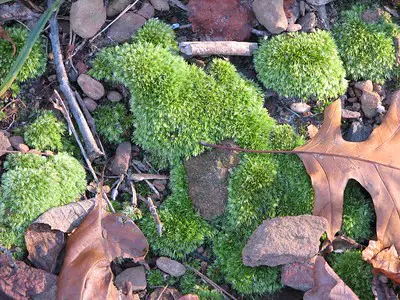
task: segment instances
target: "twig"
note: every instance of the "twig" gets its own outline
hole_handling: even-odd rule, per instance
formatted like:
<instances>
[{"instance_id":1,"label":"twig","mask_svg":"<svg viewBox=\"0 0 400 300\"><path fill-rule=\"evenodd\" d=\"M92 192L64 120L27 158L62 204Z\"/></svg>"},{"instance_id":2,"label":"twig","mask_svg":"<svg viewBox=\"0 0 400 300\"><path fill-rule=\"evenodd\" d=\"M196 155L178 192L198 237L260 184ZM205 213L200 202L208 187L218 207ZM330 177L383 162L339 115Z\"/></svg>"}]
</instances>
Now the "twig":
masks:
<instances>
[{"instance_id":1,"label":"twig","mask_svg":"<svg viewBox=\"0 0 400 300\"><path fill-rule=\"evenodd\" d=\"M152 214L155 221L157 225L157 231L160 237L162 234L162 232L163 226L158 214L157 209L157 208L153 203L152 199L149 197L146 198L140 195L137 197L142 201L146 203L151 214Z\"/></svg>"},{"instance_id":2,"label":"twig","mask_svg":"<svg viewBox=\"0 0 400 300\"><path fill-rule=\"evenodd\" d=\"M114 23L119 19L131 8L140 0L136 0L135 2L127 6L117 17L104 28L88 41L91 43L100 35L106 30Z\"/></svg>"},{"instance_id":3,"label":"twig","mask_svg":"<svg viewBox=\"0 0 400 300\"><path fill-rule=\"evenodd\" d=\"M149 180L145 179L144 180L146 183L154 193L158 196L160 196L160 193L159 192L155 187ZM134 169L139 173L142 173L138 167L134 164L133 165Z\"/></svg>"},{"instance_id":4,"label":"twig","mask_svg":"<svg viewBox=\"0 0 400 300\"><path fill-rule=\"evenodd\" d=\"M185 4L184 4L179 0L168 0L168 2L169 2L173 5L178 7L187 12L189 11Z\"/></svg>"},{"instance_id":5,"label":"twig","mask_svg":"<svg viewBox=\"0 0 400 300\"><path fill-rule=\"evenodd\" d=\"M69 107L77 123L85 144L88 153L88 157L92 160L100 156L104 155L101 151L97 146L95 140L85 119L82 113L71 89L63 61L63 57L61 51L59 36L59 28L57 18L56 19L57 12L55 12L50 20L50 38L52 46L54 57L54 61L56 69L57 77L60 85L60 89L66 97ZM48 0L48 5L50 8L54 0Z\"/></svg>"},{"instance_id":6,"label":"twig","mask_svg":"<svg viewBox=\"0 0 400 300\"><path fill-rule=\"evenodd\" d=\"M157 298L156 300L160 300L165 291L168 287L168 283L163 289L160 294Z\"/></svg>"},{"instance_id":7,"label":"twig","mask_svg":"<svg viewBox=\"0 0 400 300\"><path fill-rule=\"evenodd\" d=\"M140 174L135 173L130 175L129 174L129 179L135 181L152 180L167 180L168 178L169 177L165 175L153 174L148 174L138 173Z\"/></svg>"},{"instance_id":8,"label":"twig","mask_svg":"<svg viewBox=\"0 0 400 300\"><path fill-rule=\"evenodd\" d=\"M232 295L226 291L221 287L209 278L191 266L186 264L185 265L186 267L191 270L197 275L205 281L215 289L229 298L232 299L236 300L236 298Z\"/></svg>"},{"instance_id":9,"label":"twig","mask_svg":"<svg viewBox=\"0 0 400 300\"><path fill-rule=\"evenodd\" d=\"M130 184L132 195L131 199L131 203L133 207L137 207L137 193L134 185L132 181L131 180Z\"/></svg>"},{"instance_id":10,"label":"twig","mask_svg":"<svg viewBox=\"0 0 400 300\"><path fill-rule=\"evenodd\" d=\"M264 31L253 28L251 31L253 33L258 36L261 36L265 38L269 36L270 34L266 31Z\"/></svg>"},{"instance_id":11,"label":"twig","mask_svg":"<svg viewBox=\"0 0 400 300\"><path fill-rule=\"evenodd\" d=\"M254 51L258 49L258 44L256 43L243 42L229 41L211 41L209 42L204 41L200 42L183 42L179 43L179 47L180 51L186 55L191 56L203 56L218 55L222 55L231 56L229 55L238 56L251 56Z\"/></svg>"}]
</instances>

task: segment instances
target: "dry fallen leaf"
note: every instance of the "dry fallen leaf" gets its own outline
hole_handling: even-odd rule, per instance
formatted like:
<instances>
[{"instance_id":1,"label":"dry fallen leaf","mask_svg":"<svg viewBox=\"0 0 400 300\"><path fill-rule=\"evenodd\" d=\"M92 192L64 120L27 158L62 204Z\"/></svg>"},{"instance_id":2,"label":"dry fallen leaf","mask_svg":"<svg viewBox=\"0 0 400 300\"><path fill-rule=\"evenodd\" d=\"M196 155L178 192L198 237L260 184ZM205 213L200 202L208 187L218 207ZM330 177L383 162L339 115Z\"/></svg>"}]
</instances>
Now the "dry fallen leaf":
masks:
<instances>
[{"instance_id":1,"label":"dry fallen leaf","mask_svg":"<svg viewBox=\"0 0 400 300\"><path fill-rule=\"evenodd\" d=\"M384 246L388 247L394 244L397 250L400 250L400 195L399 191L400 173L400 129L400 109L398 101L393 102L382 124L374 130L369 138L362 142L348 142L343 139L341 133L341 101L337 100L325 109L324 123L314 138L306 144L295 149L302 160L311 178L315 194L315 202L313 214L324 217L328 220L330 227L327 233L329 239L333 240L335 233L339 231L342 223L343 201L344 190L349 179L355 179L369 192L373 200L377 218L377 238L382 241Z\"/></svg>"},{"instance_id":2,"label":"dry fallen leaf","mask_svg":"<svg viewBox=\"0 0 400 300\"><path fill-rule=\"evenodd\" d=\"M15 56L17 50L16 45L12 39L8 34L6 30L0 26L0 39L6 40L6 41L10 42L11 46L12 44L13 50L13 56Z\"/></svg>"},{"instance_id":3,"label":"dry fallen leaf","mask_svg":"<svg viewBox=\"0 0 400 300\"><path fill-rule=\"evenodd\" d=\"M58 284L57 299L117 299L119 293L113 283L113 275L110 266L111 262L117 257L132 258L135 262L142 261L148 252L148 244L146 238L137 226L131 220L124 216L119 214L111 214L102 209L102 200L98 195L96 208L89 214L84 219L77 229L70 236L67 241L64 263L59 277Z\"/></svg>"},{"instance_id":4,"label":"dry fallen leaf","mask_svg":"<svg viewBox=\"0 0 400 300\"><path fill-rule=\"evenodd\" d=\"M344 283L328 264L322 256L317 256L314 267L313 276L314 283L313 287L310 291L306 292L303 299L308 300L319 300L323 299L330 300L354 300L359 299L355 293Z\"/></svg>"}]
</instances>

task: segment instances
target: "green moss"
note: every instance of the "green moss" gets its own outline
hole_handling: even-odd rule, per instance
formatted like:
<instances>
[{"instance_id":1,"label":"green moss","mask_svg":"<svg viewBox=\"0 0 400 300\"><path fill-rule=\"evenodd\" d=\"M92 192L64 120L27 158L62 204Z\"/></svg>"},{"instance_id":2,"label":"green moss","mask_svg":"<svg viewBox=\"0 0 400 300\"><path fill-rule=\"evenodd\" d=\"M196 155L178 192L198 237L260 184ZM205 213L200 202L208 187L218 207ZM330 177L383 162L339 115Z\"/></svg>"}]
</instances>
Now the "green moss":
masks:
<instances>
[{"instance_id":1,"label":"green moss","mask_svg":"<svg viewBox=\"0 0 400 300\"><path fill-rule=\"evenodd\" d=\"M154 270L147 270L146 273L146 280L149 287L152 288L160 287L165 285L165 279L162 272L160 270L156 269Z\"/></svg>"},{"instance_id":2,"label":"green moss","mask_svg":"<svg viewBox=\"0 0 400 300\"><path fill-rule=\"evenodd\" d=\"M332 263L332 268L341 279L359 296L361 300L375 299L372 292L372 283L373 277L372 270L372 266L366 262L362 260L361 253L360 251L348 251L341 254L330 254Z\"/></svg>"},{"instance_id":3,"label":"green moss","mask_svg":"<svg viewBox=\"0 0 400 300\"><path fill-rule=\"evenodd\" d=\"M113 103L109 104L103 105L97 108L93 115L95 122L97 131L104 140L111 144L118 144L126 140L128 132L131 126L131 122L129 117L128 112L123 103Z\"/></svg>"},{"instance_id":4,"label":"green moss","mask_svg":"<svg viewBox=\"0 0 400 300\"><path fill-rule=\"evenodd\" d=\"M29 34L28 30L19 26L12 27L8 27L4 28L10 37L16 44L17 52L15 56L13 56L13 46L7 41L0 39L0 84L1 84L12 66L19 52L25 44ZM11 88L14 93L19 93L19 84L29 79L35 78L43 74L45 70L47 58L44 46L43 39L39 38L37 42L33 46L31 52Z\"/></svg>"},{"instance_id":5,"label":"green moss","mask_svg":"<svg viewBox=\"0 0 400 300\"><path fill-rule=\"evenodd\" d=\"M185 275L180 278L179 285L179 290L183 295L190 294L194 294L199 296L200 300L220 300L224 299L221 293L215 290L209 288L209 286L201 282L201 280L193 273L187 271Z\"/></svg>"},{"instance_id":6,"label":"green moss","mask_svg":"<svg viewBox=\"0 0 400 300\"><path fill-rule=\"evenodd\" d=\"M346 91L347 85L345 78L345 71L342 63L339 57L336 45L330 33L325 31L318 31L315 33L309 34L300 32L296 33L278 35L262 43L254 58L255 66L259 78L267 88L271 88L283 96L300 98L306 100L312 97L321 100L329 100L337 97L341 95Z\"/></svg>"},{"instance_id":7,"label":"green moss","mask_svg":"<svg viewBox=\"0 0 400 300\"><path fill-rule=\"evenodd\" d=\"M155 221L150 214L146 214L139 224L141 229L148 239L151 250L156 254L167 256L178 259L181 259L201 246L205 239L211 237L213 234L212 228L196 213L188 196L187 183L185 176L185 170L182 164L172 169L170 176L172 195L168 197L158 210L158 212L163 224L163 234L160 238L157 233Z\"/></svg>"},{"instance_id":8,"label":"green moss","mask_svg":"<svg viewBox=\"0 0 400 300\"><path fill-rule=\"evenodd\" d=\"M370 24L363 21L361 17L364 12L368 9L368 6L355 5L351 10L343 12L339 21L333 30L335 39L338 46L339 52L345 67L348 79L356 81L369 79L375 82L383 84L385 80L391 77L392 75L396 60L395 55L395 48L393 42L393 37L397 35L399 27L391 22L389 14L385 13L379 22Z\"/></svg>"},{"instance_id":9,"label":"green moss","mask_svg":"<svg viewBox=\"0 0 400 300\"><path fill-rule=\"evenodd\" d=\"M369 240L373 233L371 227L375 219L375 215L372 200L369 194L355 181L351 179L346 188L344 194L343 217L342 229L343 233L359 242L363 242L365 240Z\"/></svg>"},{"instance_id":10,"label":"green moss","mask_svg":"<svg viewBox=\"0 0 400 300\"><path fill-rule=\"evenodd\" d=\"M59 151L63 150L64 146L64 137L66 133L66 128L65 124L59 121L56 117L52 111L41 111L35 121L26 127L24 134L24 139L27 145L32 148L39 150L46 150Z\"/></svg>"},{"instance_id":11,"label":"green moss","mask_svg":"<svg viewBox=\"0 0 400 300\"><path fill-rule=\"evenodd\" d=\"M57 155L46 158L38 155L30 154L13 154L8 156L5 165L6 172L2 175L0 204L1 208L0 210L3 214L0 218L0 239L3 245L7 247L16 246L24 248L24 234L26 229L34 219L47 210L53 207L66 204L75 200L84 192L86 187L85 172L82 166L73 158L66 154L61 153Z\"/></svg>"},{"instance_id":12,"label":"green moss","mask_svg":"<svg viewBox=\"0 0 400 300\"><path fill-rule=\"evenodd\" d=\"M152 19L147 21L143 27L137 31L134 36L133 41L137 43L150 43L155 45L159 45L165 48L170 49L178 50L178 45L175 39L175 34L171 27L167 24L163 22L156 19Z\"/></svg>"}]
</instances>

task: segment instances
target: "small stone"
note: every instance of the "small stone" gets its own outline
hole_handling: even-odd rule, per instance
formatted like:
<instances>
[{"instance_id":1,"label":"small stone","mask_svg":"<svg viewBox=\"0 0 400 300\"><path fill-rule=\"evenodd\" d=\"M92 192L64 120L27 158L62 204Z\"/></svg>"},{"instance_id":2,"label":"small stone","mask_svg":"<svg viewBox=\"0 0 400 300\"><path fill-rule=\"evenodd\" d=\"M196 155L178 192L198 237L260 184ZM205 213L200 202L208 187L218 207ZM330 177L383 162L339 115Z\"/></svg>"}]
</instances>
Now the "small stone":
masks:
<instances>
[{"instance_id":1,"label":"small stone","mask_svg":"<svg viewBox=\"0 0 400 300\"><path fill-rule=\"evenodd\" d=\"M373 86L373 91L377 93L381 96L384 96L385 95L385 91L382 87L381 85L374 83Z\"/></svg>"},{"instance_id":2,"label":"small stone","mask_svg":"<svg viewBox=\"0 0 400 300\"><path fill-rule=\"evenodd\" d=\"M309 112L311 109L311 107L307 104L303 102L298 102L300 103L292 103L290 106L291 110L292 110L297 113L303 114Z\"/></svg>"},{"instance_id":3,"label":"small stone","mask_svg":"<svg viewBox=\"0 0 400 300\"><path fill-rule=\"evenodd\" d=\"M11 144L14 149L17 149L20 144L24 144L25 142L24 143L24 138L21 136L11 136L13 137L9 137L9 140Z\"/></svg>"},{"instance_id":4,"label":"small stone","mask_svg":"<svg viewBox=\"0 0 400 300\"><path fill-rule=\"evenodd\" d=\"M106 12L107 17L114 17L121 13L128 5L132 4L134 0L113 0L108 6Z\"/></svg>"},{"instance_id":5,"label":"small stone","mask_svg":"<svg viewBox=\"0 0 400 300\"><path fill-rule=\"evenodd\" d=\"M365 141L370 135L372 131L373 130L371 125L364 125L360 122L356 121L352 122L350 128L344 136L345 141L358 142Z\"/></svg>"},{"instance_id":6,"label":"small stone","mask_svg":"<svg viewBox=\"0 0 400 300\"><path fill-rule=\"evenodd\" d=\"M115 91L111 91L107 93L107 99L112 102L119 102L123 98L122 96L119 92Z\"/></svg>"},{"instance_id":7,"label":"small stone","mask_svg":"<svg viewBox=\"0 0 400 300\"><path fill-rule=\"evenodd\" d=\"M313 12L309 12L298 20L298 22L302 27L302 31L304 32L308 32L316 26L316 14Z\"/></svg>"},{"instance_id":8,"label":"small stone","mask_svg":"<svg viewBox=\"0 0 400 300\"><path fill-rule=\"evenodd\" d=\"M342 118L345 119L357 119L361 117L361 114L360 113L356 111L352 111L347 109L342 109Z\"/></svg>"},{"instance_id":9,"label":"small stone","mask_svg":"<svg viewBox=\"0 0 400 300\"><path fill-rule=\"evenodd\" d=\"M287 30L289 32L296 32L301 30L302 28L303 27L299 24L292 23L288 25Z\"/></svg>"},{"instance_id":10,"label":"small stone","mask_svg":"<svg viewBox=\"0 0 400 300\"><path fill-rule=\"evenodd\" d=\"M95 111L97 107L97 102L90 98L87 98L87 97L83 99L84 104L88 111L91 112Z\"/></svg>"},{"instance_id":11,"label":"small stone","mask_svg":"<svg viewBox=\"0 0 400 300\"><path fill-rule=\"evenodd\" d=\"M356 95L353 88L352 87L348 87L347 92L349 94L350 98L352 98L356 97Z\"/></svg>"},{"instance_id":12,"label":"small stone","mask_svg":"<svg viewBox=\"0 0 400 300\"><path fill-rule=\"evenodd\" d=\"M381 105L381 101L380 97L377 93L373 92L364 92L360 99L361 100L361 104L362 110L367 118L372 118L376 116L378 106Z\"/></svg>"},{"instance_id":13,"label":"small stone","mask_svg":"<svg viewBox=\"0 0 400 300\"><path fill-rule=\"evenodd\" d=\"M254 0L252 5L253 11L256 17L260 24L264 26L268 31L274 34L279 34L286 30L288 26L288 21L284 9L283 4L283 0Z\"/></svg>"},{"instance_id":14,"label":"small stone","mask_svg":"<svg viewBox=\"0 0 400 300\"><path fill-rule=\"evenodd\" d=\"M155 10L164 11L169 11L170 8L167 0L150 0L150 2L154 8Z\"/></svg>"},{"instance_id":15,"label":"small stone","mask_svg":"<svg viewBox=\"0 0 400 300\"><path fill-rule=\"evenodd\" d=\"M361 104L359 103L353 103L352 107L354 111L360 111L361 109Z\"/></svg>"},{"instance_id":16,"label":"small stone","mask_svg":"<svg viewBox=\"0 0 400 300\"><path fill-rule=\"evenodd\" d=\"M121 290L125 293L127 293L126 286L127 282L132 284L132 290L135 292L144 290L147 286L145 271L145 268L142 266L136 266L138 267L129 268L123 271L123 272L116 276L115 280L115 284L117 288Z\"/></svg>"},{"instance_id":17,"label":"small stone","mask_svg":"<svg viewBox=\"0 0 400 300\"><path fill-rule=\"evenodd\" d=\"M315 6L320 6L325 5L335 0L306 0L308 4Z\"/></svg>"},{"instance_id":18,"label":"small stone","mask_svg":"<svg viewBox=\"0 0 400 300\"><path fill-rule=\"evenodd\" d=\"M353 103L358 102L358 98L356 97L351 97L353 98L348 98L347 101L351 103Z\"/></svg>"},{"instance_id":19,"label":"small stone","mask_svg":"<svg viewBox=\"0 0 400 300\"><path fill-rule=\"evenodd\" d=\"M98 100L102 97L104 96L105 92L103 85L98 81L86 74L80 74L77 80L78 84L82 90L86 95L94 100Z\"/></svg>"},{"instance_id":20,"label":"small stone","mask_svg":"<svg viewBox=\"0 0 400 300\"><path fill-rule=\"evenodd\" d=\"M282 285L290 287L294 289L299 290L305 292L313 288L313 270L315 259L315 257L305 262L297 262L289 264L284 265L282 269L281 278Z\"/></svg>"},{"instance_id":21,"label":"small stone","mask_svg":"<svg viewBox=\"0 0 400 300\"><path fill-rule=\"evenodd\" d=\"M120 144L119 144L116 150L116 153L113 161L111 165L111 171L114 175L118 176L126 173L128 169L131 156L131 143L129 142L124 142Z\"/></svg>"},{"instance_id":22,"label":"small stone","mask_svg":"<svg viewBox=\"0 0 400 300\"><path fill-rule=\"evenodd\" d=\"M280 217L266 220L256 229L248 240L242 252L242 257L244 265L253 267L258 266L276 266L296 262L301 262L314 256L319 252L320 240L321 235L328 229L328 223L325 218L311 215L302 215L300 216L294 216Z\"/></svg>"},{"instance_id":23,"label":"small stone","mask_svg":"<svg viewBox=\"0 0 400 300\"><path fill-rule=\"evenodd\" d=\"M121 43L131 39L135 32L143 26L147 19L139 15L132 12L129 12L125 14L113 24L110 27L107 32L107 37L113 40Z\"/></svg>"},{"instance_id":24,"label":"small stone","mask_svg":"<svg viewBox=\"0 0 400 300\"><path fill-rule=\"evenodd\" d=\"M157 259L156 264L159 269L164 272L174 277L179 277L185 274L186 270L185 266L182 264L176 261L166 257L161 257Z\"/></svg>"},{"instance_id":25,"label":"small stone","mask_svg":"<svg viewBox=\"0 0 400 300\"><path fill-rule=\"evenodd\" d=\"M363 92L360 90L356 88L353 89L355 94L357 98L360 98L362 96Z\"/></svg>"},{"instance_id":26,"label":"small stone","mask_svg":"<svg viewBox=\"0 0 400 300\"><path fill-rule=\"evenodd\" d=\"M2 150L6 150L10 151L13 150L13 149L8 137L6 136L5 131L0 131L0 152L0 156L2 156L8 152L1 151Z\"/></svg>"},{"instance_id":27,"label":"small stone","mask_svg":"<svg viewBox=\"0 0 400 300\"><path fill-rule=\"evenodd\" d=\"M364 92L364 91L371 92L373 91L373 85L371 80L366 80L368 81L364 81L356 82L354 86L354 87Z\"/></svg>"},{"instance_id":28,"label":"small stone","mask_svg":"<svg viewBox=\"0 0 400 300\"><path fill-rule=\"evenodd\" d=\"M154 17L155 11L154 7L148 2L144 2L142 6L137 13L139 15L145 18L146 19L150 19Z\"/></svg>"},{"instance_id":29,"label":"small stone","mask_svg":"<svg viewBox=\"0 0 400 300\"><path fill-rule=\"evenodd\" d=\"M83 38L90 38L94 36L100 29L106 20L106 8L104 7L103 0L79 0L72 3L70 11L70 25L73 31L78 35Z\"/></svg>"}]
</instances>

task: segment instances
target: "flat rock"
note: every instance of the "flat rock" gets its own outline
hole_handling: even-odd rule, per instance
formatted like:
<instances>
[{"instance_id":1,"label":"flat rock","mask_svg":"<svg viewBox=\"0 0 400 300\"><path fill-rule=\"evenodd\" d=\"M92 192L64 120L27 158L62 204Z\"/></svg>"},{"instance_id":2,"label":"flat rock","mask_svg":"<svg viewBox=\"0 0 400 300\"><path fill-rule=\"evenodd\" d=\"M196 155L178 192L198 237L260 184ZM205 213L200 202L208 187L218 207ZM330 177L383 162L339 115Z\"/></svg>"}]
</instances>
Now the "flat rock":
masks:
<instances>
[{"instance_id":1,"label":"flat rock","mask_svg":"<svg viewBox=\"0 0 400 300\"><path fill-rule=\"evenodd\" d=\"M344 136L345 141L358 142L365 141L370 135L372 133L373 129L371 125L364 125L360 122L356 121L357 122L352 122L350 128Z\"/></svg>"},{"instance_id":2,"label":"flat rock","mask_svg":"<svg viewBox=\"0 0 400 300\"><path fill-rule=\"evenodd\" d=\"M145 18L146 19L150 19L154 17L155 11L154 7L148 2L144 2L142 6L137 12L137 14Z\"/></svg>"},{"instance_id":3,"label":"flat rock","mask_svg":"<svg viewBox=\"0 0 400 300\"><path fill-rule=\"evenodd\" d=\"M380 95L374 92L368 92L364 91L360 98L361 102L361 106L362 110L367 118L372 118L376 116L378 106L381 105L381 100Z\"/></svg>"},{"instance_id":4,"label":"flat rock","mask_svg":"<svg viewBox=\"0 0 400 300\"><path fill-rule=\"evenodd\" d=\"M316 15L314 12L310 12L306 14L298 20L298 25L299 23L302 27L302 31L305 32L309 32L316 26L317 18L316 20Z\"/></svg>"},{"instance_id":5,"label":"flat rock","mask_svg":"<svg viewBox=\"0 0 400 300\"><path fill-rule=\"evenodd\" d=\"M316 255L319 251L320 242L319 240L321 236L328 228L328 224L326 218L309 215L302 215L300 216L291 216L275 218L264 221L253 233L247 242L242 252L242 257L244 265L253 267L258 266L276 266L296 262L302 262Z\"/></svg>"},{"instance_id":6,"label":"flat rock","mask_svg":"<svg viewBox=\"0 0 400 300\"><path fill-rule=\"evenodd\" d=\"M14 149L23 153L27 152L29 151L29 147L24 143L24 140L22 136L13 136L9 138L9 140L11 144Z\"/></svg>"},{"instance_id":7,"label":"flat rock","mask_svg":"<svg viewBox=\"0 0 400 300\"><path fill-rule=\"evenodd\" d=\"M98 100L102 97L104 96L105 92L103 85L101 83L90 76L86 74L80 74L77 80L78 84L82 90L86 95L94 100Z\"/></svg>"},{"instance_id":8,"label":"flat rock","mask_svg":"<svg viewBox=\"0 0 400 300\"><path fill-rule=\"evenodd\" d=\"M87 97L83 99L84 104L88 111L91 112L95 111L97 107L97 102L90 98Z\"/></svg>"},{"instance_id":9,"label":"flat rock","mask_svg":"<svg viewBox=\"0 0 400 300\"><path fill-rule=\"evenodd\" d=\"M197 157L193 157L185 162L189 186L189 194L194 206L203 218L210 220L224 213L228 195L228 178L230 169L234 168L239 162L239 157L238 152L214 149L203 153ZM235 146L234 142L226 141L222 143L229 146Z\"/></svg>"},{"instance_id":10,"label":"flat rock","mask_svg":"<svg viewBox=\"0 0 400 300\"><path fill-rule=\"evenodd\" d=\"M129 268L125 270L115 277L115 284L117 288L121 290L125 293L127 293L126 286L127 282L132 284L132 290L135 292L144 290L147 286L145 270L146 269L142 266L136 266L138 267Z\"/></svg>"},{"instance_id":11,"label":"flat rock","mask_svg":"<svg viewBox=\"0 0 400 300\"><path fill-rule=\"evenodd\" d=\"M83 38L91 38L99 31L106 20L106 9L103 3L103 0L79 0L72 3L70 13L70 25L73 31L78 35Z\"/></svg>"},{"instance_id":12,"label":"flat rock","mask_svg":"<svg viewBox=\"0 0 400 300\"><path fill-rule=\"evenodd\" d=\"M283 4L283 0L255 0L252 5L253 11L259 23L263 25L268 31L274 34L279 34L286 30L288 26L288 21L284 9Z\"/></svg>"},{"instance_id":13,"label":"flat rock","mask_svg":"<svg viewBox=\"0 0 400 300\"><path fill-rule=\"evenodd\" d=\"M149 0L152 5L153 6L155 10L164 11L169 11L170 8L167 0Z\"/></svg>"},{"instance_id":14,"label":"flat rock","mask_svg":"<svg viewBox=\"0 0 400 300\"><path fill-rule=\"evenodd\" d=\"M107 33L107 37L115 41L120 42L124 42L128 40L133 36L135 32L143 26L146 21L144 17L132 12L128 12L119 19L108 29Z\"/></svg>"},{"instance_id":15,"label":"flat rock","mask_svg":"<svg viewBox=\"0 0 400 300\"><path fill-rule=\"evenodd\" d=\"M116 153L113 161L111 165L111 171L113 174L118 176L127 172L128 169L131 156L131 152L132 148L130 142L124 142L120 144L119 144L116 150Z\"/></svg>"},{"instance_id":16,"label":"flat rock","mask_svg":"<svg viewBox=\"0 0 400 300\"><path fill-rule=\"evenodd\" d=\"M112 102L119 102L123 97L119 92L115 91L111 91L107 93L107 99Z\"/></svg>"},{"instance_id":17,"label":"flat rock","mask_svg":"<svg viewBox=\"0 0 400 300\"><path fill-rule=\"evenodd\" d=\"M356 82L354 86L354 87L364 92L364 91L369 92L373 92L374 89L373 84L371 80L367 80L365 81Z\"/></svg>"},{"instance_id":18,"label":"flat rock","mask_svg":"<svg viewBox=\"0 0 400 300\"><path fill-rule=\"evenodd\" d=\"M320 6L325 5L335 0L306 0L307 3L314 6Z\"/></svg>"},{"instance_id":19,"label":"flat rock","mask_svg":"<svg viewBox=\"0 0 400 300\"><path fill-rule=\"evenodd\" d=\"M6 150L10 151L14 149L13 148L10 142L8 137L6 135L5 131L0 131L0 155L1 156L7 153L8 152L1 151L2 150Z\"/></svg>"},{"instance_id":20,"label":"flat rock","mask_svg":"<svg viewBox=\"0 0 400 300\"><path fill-rule=\"evenodd\" d=\"M302 114L305 113L309 112L311 109L311 108L308 104L301 102L297 103L292 103L290 106L291 110L295 111L294 112Z\"/></svg>"},{"instance_id":21,"label":"flat rock","mask_svg":"<svg viewBox=\"0 0 400 300\"><path fill-rule=\"evenodd\" d=\"M281 280L282 285L290 287L294 289L303 291L305 292L313 288L313 269L315 261L315 257L305 262L296 262L289 264L287 264L282 267Z\"/></svg>"},{"instance_id":22,"label":"flat rock","mask_svg":"<svg viewBox=\"0 0 400 300\"><path fill-rule=\"evenodd\" d=\"M106 13L107 17L114 17L121 13L126 7L134 2L134 0L113 0L108 6L106 10Z\"/></svg>"},{"instance_id":23,"label":"flat rock","mask_svg":"<svg viewBox=\"0 0 400 300\"><path fill-rule=\"evenodd\" d=\"M348 110L349 109L342 109L342 118L345 119L357 119L361 117L361 116L360 112Z\"/></svg>"},{"instance_id":24,"label":"flat rock","mask_svg":"<svg viewBox=\"0 0 400 300\"><path fill-rule=\"evenodd\" d=\"M161 257L157 259L156 264L159 269L164 272L174 277L179 277L184 275L186 271L186 269L184 265L176 261L166 257Z\"/></svg>"}]
</instances>

